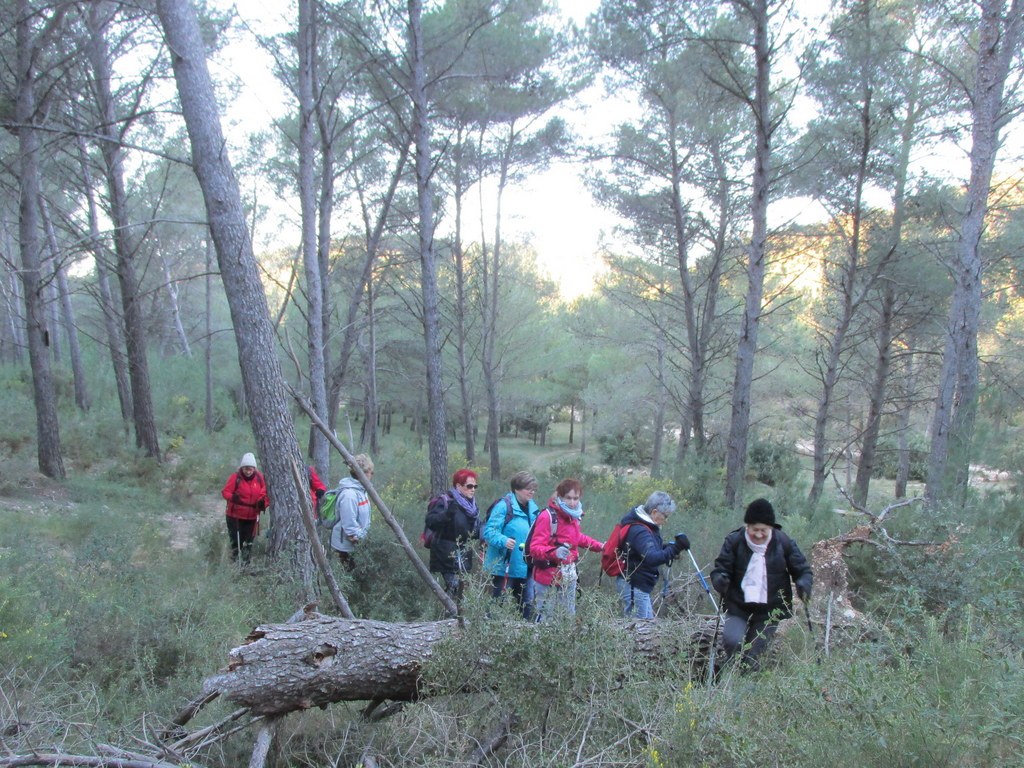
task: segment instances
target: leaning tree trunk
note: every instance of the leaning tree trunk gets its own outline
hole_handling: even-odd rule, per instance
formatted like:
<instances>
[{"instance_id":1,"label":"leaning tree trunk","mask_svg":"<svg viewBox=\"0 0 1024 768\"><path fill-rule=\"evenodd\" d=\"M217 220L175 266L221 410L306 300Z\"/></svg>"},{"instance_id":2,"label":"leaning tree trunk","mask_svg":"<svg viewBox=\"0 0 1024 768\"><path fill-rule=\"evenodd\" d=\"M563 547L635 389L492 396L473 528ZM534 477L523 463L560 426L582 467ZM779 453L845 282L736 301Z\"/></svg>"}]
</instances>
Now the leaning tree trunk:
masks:
<instances>
[{"instance_id":1,"label":"leaning tree trunk","mask_svg":"<svg viewBox=\"0 0 1024 768\"><path fill-rule=\"evenodd\" d=\"M197 17L188 0L159 0L157 8L167 40L192 149L193 165L204 196L211 231L235 333L244 389L254 435L269 484L274 517L270 545L271 556L286 560L293 576L301 580L308 596L312 595L314 570L309 545L301 520L300 493L303 497L309 489L297 487L292 475L292 465L303 464L286 395L286 386L276 350L277 346L267 303L244 214L238 184L227 154Z\"/></svg>"}]
</instances>

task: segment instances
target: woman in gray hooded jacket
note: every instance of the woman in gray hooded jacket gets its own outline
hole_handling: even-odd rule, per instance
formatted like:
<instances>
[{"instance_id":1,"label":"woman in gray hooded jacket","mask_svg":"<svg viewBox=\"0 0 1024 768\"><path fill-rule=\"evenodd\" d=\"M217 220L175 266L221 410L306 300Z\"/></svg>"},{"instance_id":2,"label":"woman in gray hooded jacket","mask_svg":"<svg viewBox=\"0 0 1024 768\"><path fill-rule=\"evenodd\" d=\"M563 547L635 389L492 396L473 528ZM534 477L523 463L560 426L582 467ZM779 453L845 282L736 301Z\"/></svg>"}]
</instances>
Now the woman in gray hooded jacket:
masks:
<instances>
[{"instance_id":1,"label":"woman in gray hooded jacket","mask_svg":"<svg viewBox=\"0 0 1024 768\"><path fill-rule=\"evenodd\" d=\"M336 505L338 520L332 530L330 542L332 548L337 554L341 563L347 570L352 571L356 566L354 552L357 544L367 537L370 525L370 502L364 486L356 479L354 471L350 471L351 477L340 480ZM368 478L373 476L374 464L367 454L360 454L354 457L355 462Z\"/></svg>"}]
</instances>

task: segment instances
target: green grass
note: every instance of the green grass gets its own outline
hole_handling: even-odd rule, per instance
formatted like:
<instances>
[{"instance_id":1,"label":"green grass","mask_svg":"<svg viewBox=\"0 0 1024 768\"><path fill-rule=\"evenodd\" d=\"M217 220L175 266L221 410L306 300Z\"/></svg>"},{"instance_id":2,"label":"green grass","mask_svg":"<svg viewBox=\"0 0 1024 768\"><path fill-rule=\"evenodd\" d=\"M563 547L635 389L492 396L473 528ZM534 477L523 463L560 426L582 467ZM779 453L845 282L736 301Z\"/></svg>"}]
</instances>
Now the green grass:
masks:
<instances>
[{"instance_id":1,"label":"green grass","mask_svg":"<svg viewBox=\"0 0 1024 768\"><path fill-rule=\"evenodd\" d=\"M946 543L940 548L849 549L852 591L866 622L855 631L837 629L825 659L820 624L813 635L796 622L777 643L766 672L756 677L726 676L718 686L707 688L698 664L685 656L638 664L619 625L612 585L600 578L597 556L584 558L579 625L525 628L481 597L486 581L480 574L467 604L470 621L457 642L438 650L425 675L433 694L378 725L360 720L357 703L289 716L279 727L277 766L356 765L369 742L382 765L450 765L491 734L499 720L515 714L513 733L493 763L512 766L568 766L579 760L655 768L680 765L733 766L1011 766L1022 748L1016 728L1023 710L1020 532L1024 514L1019 494L976 495L967 509L929 514L917 506L896 511L887 527L893 537ZM14 385L0 394L0 404L12 414L0 464L0 724L19 723L4 745L15 751L51 744L93 755L97 741L125 745L178 710L227 659L227 655L256 624L283 621L295 610L294 590L256 550L259 567L244 575L228 563L219 489L252 437L237 419L210 436L201 432L201 415L184 399L160 401L177 434L161 436L170 458L161 465L139 456L109 406L67 416L65 432L70 478L57 484L36 473L23 390ZM565 425L555 424L543 448L526 439L502 438L502 478L489 479L484 454L474 464L482 479L478 496L485 504L505 492L508 475L525 468L538 475L542 503L562 476L577 475L584 481L585 532L602 540L625 512L655 489L668 490L680 503L667 532L686 531L705 573L726 532L740 524L721 499L721 468L693 463L665 478L617 475L596 468L595 454L568 445ZM389 621L440 618L441 610L377 516L356 574L337 574L357 616ZM383 438L374 481L413 541L421 528L428 487L426 457L411 434L398 430ZM747 496L768 495L786 528L809 554L813 542L849 528L857 521L832 512L845 504L832 496L808 509L803 473L788 487L749 486ZM711 612L687 558L672 568L675 617ZM246 730L199 756L206 766L234 766L247 763L253 732ZM218 701L189 725L199 728L227 715L231 706ZM874 481L870 508L877 511L888 502L884 481ZM461 445L453 441L451 470L459 466Z\"/></svg>"}]
</instances>

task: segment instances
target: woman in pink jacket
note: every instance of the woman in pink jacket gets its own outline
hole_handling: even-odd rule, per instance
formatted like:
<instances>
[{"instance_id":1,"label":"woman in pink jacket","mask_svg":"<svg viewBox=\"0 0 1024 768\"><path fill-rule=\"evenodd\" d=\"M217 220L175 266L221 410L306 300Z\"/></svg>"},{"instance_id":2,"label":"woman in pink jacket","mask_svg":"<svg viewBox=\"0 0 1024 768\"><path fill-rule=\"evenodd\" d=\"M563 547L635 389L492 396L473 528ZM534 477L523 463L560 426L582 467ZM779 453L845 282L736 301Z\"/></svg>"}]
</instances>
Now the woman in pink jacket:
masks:
<instances>
[{"instance_id":1,"label":"woman in pink jacket","mask_svg":"<svg viewBox=\"0 0 1024 768\"><path fill-rule=\"evenodd\" d=\"M580 526L583 510L581 499L583 489L580 480L568 478L560 482L546 509L538 514L530 540L528 553L533 563L534 596L536 608L536 621L541 621L548 615L563 613L567 616L575 615L577 576L576 564L581 547L596 552L602 551L603 543L584 534Z\"/></svg>"}]
</instances>

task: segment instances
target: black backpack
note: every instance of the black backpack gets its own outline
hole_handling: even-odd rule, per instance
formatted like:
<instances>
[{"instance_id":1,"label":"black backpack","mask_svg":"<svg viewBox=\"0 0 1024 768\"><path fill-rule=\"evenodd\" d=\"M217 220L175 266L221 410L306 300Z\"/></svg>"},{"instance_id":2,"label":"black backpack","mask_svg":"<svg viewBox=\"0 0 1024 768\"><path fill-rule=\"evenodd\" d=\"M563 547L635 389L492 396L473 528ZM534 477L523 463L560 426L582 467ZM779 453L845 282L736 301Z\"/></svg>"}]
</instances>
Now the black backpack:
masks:
<instances>
[{"instance_id":1,"label":"black backpack","mask_svg":"<svg viewBox=\"0 0 1024 768\"><path fill-rule=\"evenodd\" d=\"M436 535L435 531L427 527L426 522L420 537L420 543L425 548L430 549ZM443 500L446 506L451 502L451 498L447 492L446 492L430 498L427 503L427 515L433 506Z\"/></svg>"}]
</instances>

